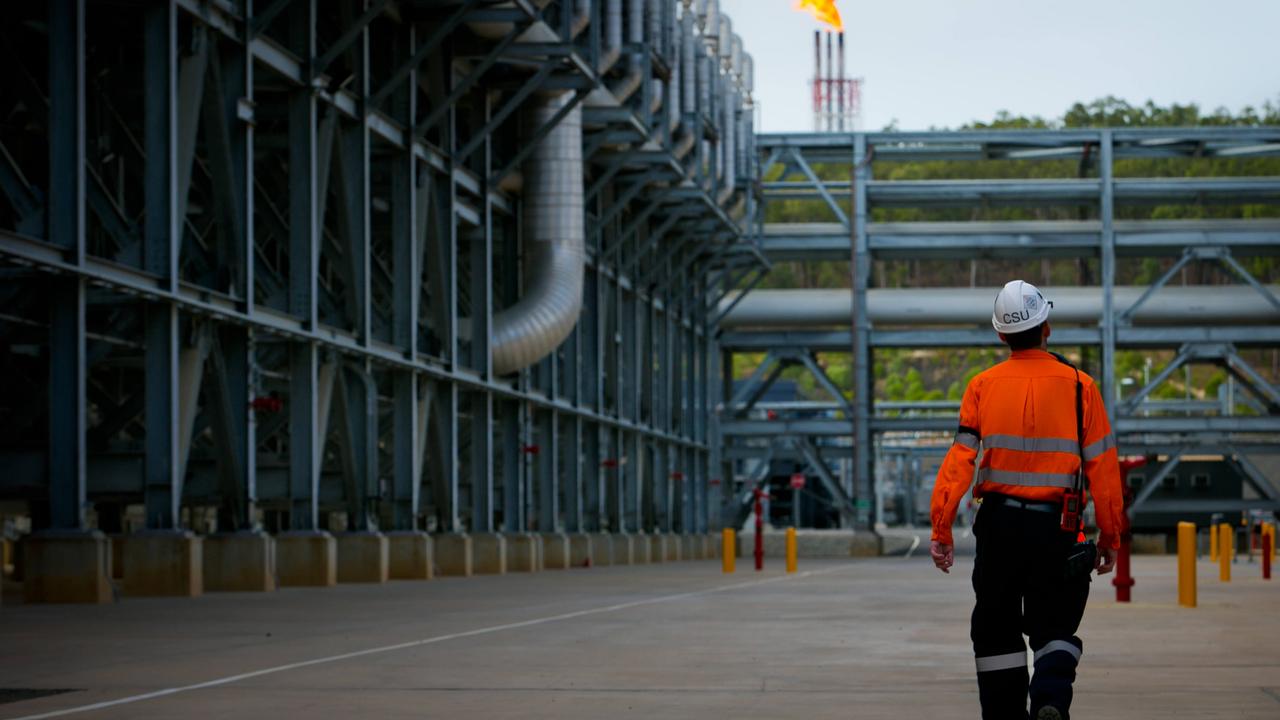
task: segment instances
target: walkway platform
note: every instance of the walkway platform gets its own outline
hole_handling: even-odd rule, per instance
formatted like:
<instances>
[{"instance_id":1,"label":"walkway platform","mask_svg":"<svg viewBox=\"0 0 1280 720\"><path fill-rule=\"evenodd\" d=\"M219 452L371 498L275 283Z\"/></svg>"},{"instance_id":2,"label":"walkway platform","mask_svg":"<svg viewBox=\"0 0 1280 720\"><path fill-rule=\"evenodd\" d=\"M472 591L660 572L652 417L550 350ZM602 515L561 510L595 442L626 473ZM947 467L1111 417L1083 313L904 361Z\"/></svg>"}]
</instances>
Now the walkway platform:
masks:
<instances>
[{"instance_id":1,"label":"walkway platform","mask_svg":"<svg viewBox=\"0 0 1280 720\"><path fill-rule=\"evenodd\" d=\"M53 717L88 706L77 718L265 717L496 718L977 718L978 705L968 633L971 558L960 558L951 576L942 575L919 552L911 557L803 561L798 575L784 575L779 561L758 575L744 558L736 575L724 576L714 560L315 588L286 588L274 593L208 593L196 598L130 598L103 606L6 605L0 609L0 718ZM1280 718L1280 580L1263 582L1256 565L1236 564L1231 584L1219 584L1214 564L1199 564L1200 608L1175 606L1175 557L1135 557L1135 603L1117 606L1108 576L1097 581L1082 633L1085 645L1074 714L1080 718ZM74 691L5 703L36 689L69 689Z\"/></svg>"}]
</instances>

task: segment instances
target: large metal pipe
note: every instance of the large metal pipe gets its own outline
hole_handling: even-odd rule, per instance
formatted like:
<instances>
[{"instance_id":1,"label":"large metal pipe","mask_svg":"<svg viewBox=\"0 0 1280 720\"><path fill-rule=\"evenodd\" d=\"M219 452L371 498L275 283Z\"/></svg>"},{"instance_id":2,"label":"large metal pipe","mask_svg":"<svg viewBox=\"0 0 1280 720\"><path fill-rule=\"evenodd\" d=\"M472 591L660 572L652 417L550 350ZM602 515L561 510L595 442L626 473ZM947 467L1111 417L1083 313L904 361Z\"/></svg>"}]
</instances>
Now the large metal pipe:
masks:
<instances>
[{"instance_id":1,"label":"large metal pipe","mask_svg":"<svg viewBox=\"0 0 1280 720\"><path fill-rule=\"evenodd\" d=\"M584 271L584 203L581 111L575 106L539 143L523 167L525 195L521 215L525 230L525 292L518 302L495 315L492 324L492 357L494 374L504 375L532 365L559 347L572 331L581 312ZM566 93L536 98L528 115L528 127L535 128L545 125L572 97Z\"/></svg>"},{"instance_id":2,"label":"large metal pipe","mask_svg":"<svg viewBox=\"0 0 1280 720\"><path fill-rule=\"evenodd\" d=\"M621 54L623 41L622 0L606 0L603 8L604 12L604 41L600 59L597 66L597 72L602 74L608 71L617 61Z\"/></svg>"},{"instance_id":3,"label":"large metal pipe","mask_svg":"<svg viewBox=\"0 0 1280 720\"><path fill-rule=\"evenodd\" d=\"M645 0L626 0L627 23L626 39L628 44L632 49L628 59L628 72L623 78L609 88L619 103L625 103L639 88L644 78L645 63L642 48L644 41L644 12Z\"/></svg>"},{"instance_id":4,"label":"large metal pipe","mask_svg":"<svg viewBox=\"0 0 1280 720\"><path fill-rule=\"evenodd\" d=\"M1256 324L1280 321L1280 312L1253 288L1238 286L1180 286L1163 288L1151 295L1137 310L1132 320L1139 324ZM869 289L867 303L870 321L886 325L988 325L998 288L931 288L927 289ZM725 327L800 327L848 326L851 321L851 295L849 290L803 290L756 290L745 296L722 322ZM1053 303L1049 322L1072 323L1096 323L1102 315L1102 292L1100 287L1042 288L1044 296ZM1148 288L1144 286L1122 286L1114 288L1114 306L1119 312L1133 305ZM721 302L724 308L736 298L735 293ZM1269 290L1280 295L1280 286L1272 285Z\"/></svg>"}]
</instances>

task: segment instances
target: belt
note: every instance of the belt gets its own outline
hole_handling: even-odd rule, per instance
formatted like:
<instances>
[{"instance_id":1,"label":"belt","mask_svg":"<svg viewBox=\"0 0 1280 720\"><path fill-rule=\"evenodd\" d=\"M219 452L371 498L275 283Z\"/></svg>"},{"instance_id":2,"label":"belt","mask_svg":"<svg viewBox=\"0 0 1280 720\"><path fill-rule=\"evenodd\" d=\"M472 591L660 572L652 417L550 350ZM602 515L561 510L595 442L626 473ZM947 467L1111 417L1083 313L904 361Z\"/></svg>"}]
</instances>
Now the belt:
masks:
<instances>
[{"instance_id":1,"label":"belt","mask_svg":"<svg viewBox=\"0 0 1280 720\"><path fill-rule=\"evenodd\" d=\"M1024 500L1006 495L998 494L991 494L983 498L983 502L990 502L1020 509L1042 512L1056 513L1061 511L1061 505L1053 502L1031 501Z\"/></svg>"}]
</instances>

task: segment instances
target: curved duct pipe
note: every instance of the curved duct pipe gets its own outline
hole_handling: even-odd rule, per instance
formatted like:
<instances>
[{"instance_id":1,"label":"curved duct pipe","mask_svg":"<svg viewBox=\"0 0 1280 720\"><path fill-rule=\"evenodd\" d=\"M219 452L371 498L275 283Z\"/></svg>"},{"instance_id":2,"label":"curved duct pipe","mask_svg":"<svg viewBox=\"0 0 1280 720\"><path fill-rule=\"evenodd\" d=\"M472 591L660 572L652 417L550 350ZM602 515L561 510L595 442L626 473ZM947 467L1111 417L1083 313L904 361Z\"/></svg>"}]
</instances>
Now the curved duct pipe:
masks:
<instances>
[{"instance_id":1,"label":"curved duct pipe","mask_svg":"<svg viewBox=\"0 0 1280 720\"><path fill-rule=\"evenodd\" d=\"M735 33L732 38L732 45L729 63L733 73L739 85L741 85L742 79L743 42L741 36Z\"/></svg>"},{"instance_id":2,"label":"curved duct pipe","mask_svg":"<svg viewBox=\"0 0 1280 720\"><path fill-rule=\"evenodd\" d=\"M667 57L668 47L668 39L663 32L663 5L670 5L670 0L649 0L646 13L647 31L650 46L662 57Z\"/></svg>"},{"instance_id":3,"label":"curved duct pipe","mask_svg":"<svg viewBox=\"0 0 1280 720\"><path fill-rule=\"evenodd\" d=\"M718 33L720 15L719 0L706 0L698 13L701 27L704 35L714 35Z\"/></svg>"},{"instance_id":4,"label":"curved duct pipe","mask_svg":"<svg viewBox=\"0 0 1280 720\"><path fill-rule=\"evenodd\" d=\"M724 96L723 117L720 138L723 172L722 181L722 188L717 198L717 204L724 205L735 192L735 185L737 138L737 92L729 83L725 83L729 86Z\"/></svg>"},{"instance_id":5,"label":"curved duct pipe","mask_svg":"<svg viewBox=\"0 0 1280 720\"><path fill-rule=\"evenodd\" d=\"M718 36L716 42L716 51L723 67L728 68L730 59L732 55L732 41L733 35L731 18L726 15L721 15Z\"/></svg>"},{"instance_id":6,"label":"curved duct pipe","mask_svg":"<svg viewBox=\"0 0 1280 720\"><path fill-rule=\"evenodd\" d=\"M577 0L576 5L576 11L571 23L571 34L574 39L583 32L590 23L591 15L591 4L590 0Z\"/></svg>"},{"instance_id":7,"label":"curved duct pipe","mask_svg":"<svg viewBox=\"0 0 1280 720\"><path fill-rule=\"evenodd\" d=\"M681 37L671 43L668 60L671 71L671 75L666 94L667 126L673 131L677 128L680 122L680 112L682 103L683 87L682 65L683 61L683 38Z\"/></svg>"},{"instance_id":8,"label":"curved duct pipe","mask_svg":"<svg viewBox=\"0 0 1280 720\"><path fill-rule=\"evenodd\" d=\"M742 85L749 102L750 101L754 90L754 61L752 56L748 53L743 53L742 78Z\"/></svg>"},{"instance_id":9,"label":"curved duct pipe","mask_svg":"<svg viewBox=\"0 0 1280 720\"><path fill-rule=\"evenodd\" d=\"M584 206L581 109L576 106L543 138L524 165L525 193L521 216L525 229L525 292L518 302L493 316L491 345L494 375L505 375L532 365L556 349L574 329L581 311L584 273ZM529 127L536 128L545 124L573 97L567 93L551 96L538 96L529 115Z\"/></svg>"},{"instance_id":10,"label":"curved duct pipe","mask_svg":"<svg viewBox=\"0 0 1280 720\"><path fill-rule=\"evenodd\" d=\"M605 0L604 11L604 46L596 71L601 74L605 73L615 65L621 54L622 46L622 0Z\"/></svg>"},{"instance_id":11,"label":"curved duct pipe","mask_svg":"<svg viewBox=\"0 0 1280 720\"><path fill-rule=\"evenodd\" d=\"M1134 321L1149 324L1239 324L1272 323L1280 319L1280 312L1253 288L1237 286L1188 286L1162 288L1135 311ZM927 288L923 289L874 289L867 292L868 320L887 325L979 325L988 327L997 288ZM790 327L848 326L851 321L852 297L849 290L805 290L755 290L745 296L721 323L726 327ZM1103 297L1101 287L1041 288L1045 297L1055 302L1050 314L1050 323L1095 323L1101 318ZM1148 286L1115 286L1112 295L1117 314L1137 301ZM736 299L736 293L721 302L724 309ZM1273 293L1280 293L1280 286L1268 286Z\"/></svg>"},{"instance_id":12,"label":"curved duct pipe","mask_svg":"<svg viewBox=\"0 0 1280 720\"><path fill-rule=\"evenodd\" d=\"M644 78L644 68L643 55L640 49L635 49L629 56L627 74L619 81L609 88L619 103L625 103L639 88ZM644 43L644 12L645 0L627 0L627 43L638 48Z\"/></svg>"}]
</instances>

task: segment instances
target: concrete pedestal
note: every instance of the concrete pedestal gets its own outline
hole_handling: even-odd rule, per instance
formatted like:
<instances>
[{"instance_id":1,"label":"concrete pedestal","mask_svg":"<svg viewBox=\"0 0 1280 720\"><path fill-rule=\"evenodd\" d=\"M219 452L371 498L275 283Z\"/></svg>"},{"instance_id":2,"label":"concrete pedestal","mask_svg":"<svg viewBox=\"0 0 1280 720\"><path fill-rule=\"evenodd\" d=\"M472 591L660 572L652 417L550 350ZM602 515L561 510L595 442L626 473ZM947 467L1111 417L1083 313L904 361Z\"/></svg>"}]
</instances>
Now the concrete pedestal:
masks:
<instances>
[{"instance_id":1,"label":"concrete pedestal","mask_svg":"<svg viewBox=\"0 0 1280 720\"><path fill-rule=\"evenodd\" d=\"M684 558L687 560L701 560L705 558L704 540L703 535L687 534L683 536Z\"/></svg>"},{"instance_id":2,"label":"concrete pedestal","mask_svg":"<svg viewBox=\"0 0 1280 720\"><path fill-rule=\"evenodd\" d=\"M203 553L204 590L208 592L269 592L277 589L275 541L271 536L260 532L237 533L212 535L204 538Z\"/></svg>"},{"instance_id":3,"label":"concrete pedestal","mask_svg":"<svg viewBox=\"0 0 1280 720\"><path fill-rule=\"evenodd\" d=\"M110 554L111 558L110 569L110 576L114 579L119 580L123 580L124 564L124 556L125 550L128 540L128 536L123 534L114 534L107 537L110 547Z\"/></svg>"},{"instance_id":4,"label":"concrete pedestal","mask_svg":"<svg viewBox=\"0 0 1280 720\"><path fill-rule=\"evenodd\" d=\"M569 548L569 561L570 567L580 568L588 566L589 563L593 562L593 556L592 537L587 534L579 534L570 534L568 538Z\"/></svg>"},{"instance_id":5,"label":"concrete pedestal","mask_svg":"<svg viewBox=\"0 0 1280 720\"><path fill-rule=\"evenodd\" d=\"M666 562L679 562L682 558L680 536L672 534L666 535Z\"/></svg>"},{"instance_id":6,"label":"concrete pedestal","mask_svg":"<svg viewBox=\"0 0 1280 720\"><path fill-rule=\"evenodd\" d=\"M650 557L650 562L655 563L662 563L666 562L668 557L667 548L668 539L666 535L660 534L649 535Z\"/></svg>"},{"instance_id":7,"label":"concrete pedestal","mask_svg":"<svg viewBox=\"0 0 1280 720\"><path fill-rule=\"evenodd\" d=\"M494 533L478 533L472 535L473 571L477 574L505 574L507 570L507 549L506 538L500 534Z\"/></svg>"},{"instance_id":8,"label":"concrete pedestal","mask_svg":"<svg viewBox=\"0 0 1280 720\"><path fill-rule=\"evenodd\" d=\"M512 572L535 572L541 569L540 537L534 534L515 533L503 535L506 546L506 569Z\"/></svg>"},{"instance_id":9,"label":"concrete pedestal","mask_svg":"<svg viewBox=\"0 0 1280 720\"><path fill-rule=\"evenodd\" d=\"M632 560L633 564L647 564L652 561L651 552L651 537L643 533L639 533L632 536Z\"/></svg>"},{"instance_id":10,"label":"concrete pedestal","mask_svg":"<svg viewBox=\"0 0 1280 720\"><path fill-rule=\"evenodd\" d=\"M463 533L450 533L432 537L436 564L440 575L468 577L473 574L473 542L471 537Z\"/></svg>"},{"instance_id":11,"label":"concrete pedestal","mask_svg":"<svg viewBox=\"0 0 1280 720\"><path fill-rule=\"evenodd\" d=\"M594 533L590 535L591 541L591 563L595 566L607 566L612 564L612 535L608 533Z\"/></svg>"},{"instance_id":12,"label":"concrete pedestal","mask_svg":"<svg viewBox=\"0 0 1280 720\"><path fill-rule=\"evenodd\" d=\"M292 531L279 534L276 538L278 577L280 586L331 586L337 583L337 553L335 537L324 531Z\"/></svg>"},{"instance_id":13,"label":"concrete pedestal","mask_svg":"<svg viewBox=\"0 0 1280 720\"><path fill-rule=\"evenodd\" d=\"M386 536L378 532L354 532L335 535L337 551L337 582L342 583L385 583L389 577L389 545Z\"/></svg>"},{"instance_id":14,"label":"concrete pedestal","mask_svg":"<svg viewBox=\"0 0 1280 720\"><path fill-rule=\"evenodd\" d=\"M543 569L551 570L568 569L571 565L571 556L569 535L557 533L546 533L538 536L542 544L541 552Z\"/></svg>"},{"instance_id":15,"label":"concrete pedestal","mask_svg":"<svg viewBox=\"0 0 1280 720\"><path fill-rule=\"evenodd\" d=\"M26 537L22 542L23 560L24 597L26 603L106 603L115 601L110 576L111 550L109 541L102 533L95 531L43 531Z\"/></svg>"},{"instance_id":16,"label":"concrete pedestal","mask_svg":"<svg viewBox=\"0 0 1280 720\"><path fill-rule=\"evenodd\" d=\"M627 533L618 533L613 535L611 539L612 545L611 564L616 565L628 565L632 564L634 560L633 549L634 541L637 539Z\"/></svg>"},{"instance_id":17,"label":"concrete pedestal","mask_svg":"<svg viewBox=\"0 0 1280 720\"><path fill-rule=\"evenodd\" d=\"M434 553L433 540L427 533L418 531L398 531L386 534L389 551L389 578L395 580L430 580L434 574Z\"/></svg>"},{"instance_id":18,"label":"concrete pedestal","mask_svg":"<svg viewBox=\"0 0 1280 720\"><path fill-rule=\"evenodd\" d=\"M149 531L131 535L124 548L124 573L122 591L124 595L137 597L152 596L175 596L194 597L203 594L203 541L189 531Z\"/></svg>"},{"instance_id":19,"label":"concrete pedestal","mask_svg":"<svg viewBox=\"0 0 1280 720\"><path fill-rule=\"evenodd\" d=\"M856 532L853 537L850 546L850 555L854 557L876 557L881 555L881 538L873 532Z\"/></svg>"}]
</instances>

